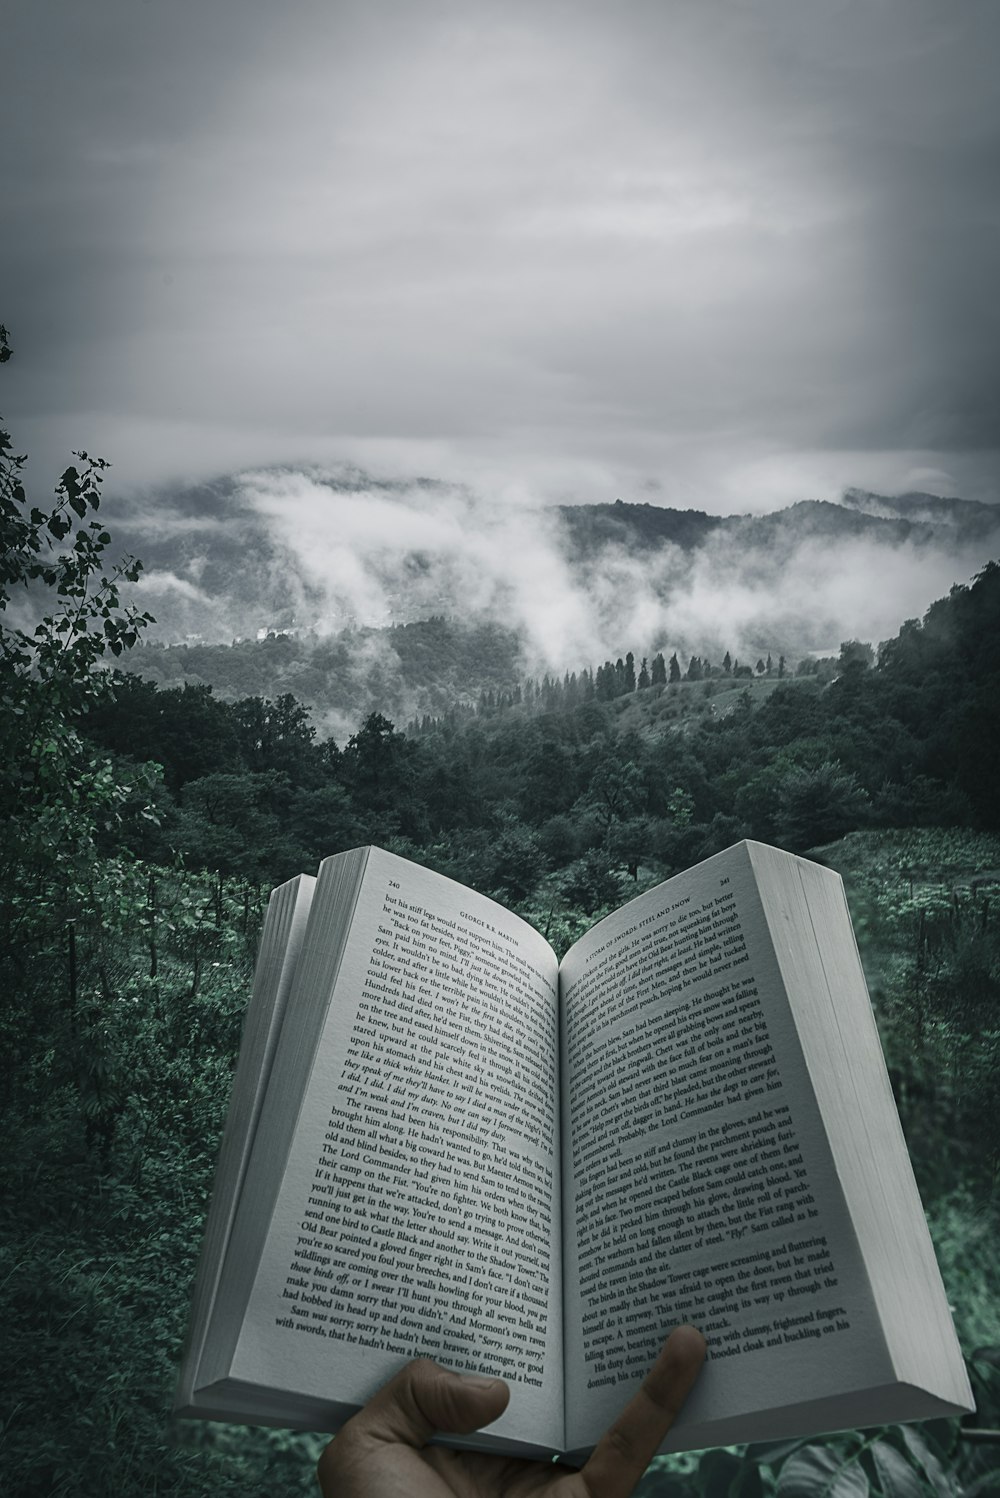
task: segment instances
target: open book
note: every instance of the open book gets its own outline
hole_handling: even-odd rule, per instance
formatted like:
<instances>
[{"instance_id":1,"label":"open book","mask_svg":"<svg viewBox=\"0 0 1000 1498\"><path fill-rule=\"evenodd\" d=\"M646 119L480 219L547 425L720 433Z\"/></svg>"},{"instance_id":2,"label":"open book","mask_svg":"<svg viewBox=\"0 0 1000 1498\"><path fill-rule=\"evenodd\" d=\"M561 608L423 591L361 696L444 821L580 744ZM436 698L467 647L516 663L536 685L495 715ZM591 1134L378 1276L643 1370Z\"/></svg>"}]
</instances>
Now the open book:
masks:
<instances>
[{"instance_id":1,"label":"open book","mask_svg":"<svg viewBox=\"0 0 1000 1498\"><path fill-rule=\"evenodd\" d=\"M687 1449L966 1412L973 1402L888 1082L839 875L759 843L744 842L643 894L593 927L559 962L540 934L491 900L375 847L339 854L272 893L215 1184L177 1401L180 1414L333 1431L409 1358L426 1354L455 1369L501 1375L512 1388L508 1411L489 1429L452 1442L487 1450L582 1459L640 1381L672 1325L690 1320L707 1336L708 1363L664 1449Z\"/></svg>"}]
</instances>

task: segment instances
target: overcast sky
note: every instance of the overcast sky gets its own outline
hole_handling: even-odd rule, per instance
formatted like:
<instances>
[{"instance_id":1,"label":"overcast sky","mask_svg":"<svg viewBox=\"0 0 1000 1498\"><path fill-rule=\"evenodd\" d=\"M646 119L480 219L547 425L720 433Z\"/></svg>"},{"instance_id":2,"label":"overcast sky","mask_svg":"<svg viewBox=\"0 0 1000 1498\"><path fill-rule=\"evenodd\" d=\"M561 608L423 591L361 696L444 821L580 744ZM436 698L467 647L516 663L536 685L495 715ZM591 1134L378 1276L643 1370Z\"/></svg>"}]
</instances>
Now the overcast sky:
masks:
<instances>
[{"instance_id":1,"label":"overcast sky","mask_svg":"<svg viewBox=\"0 0 1000 1498\"><path fill-rule=\"evenodd\" d=\"M431 474L500 496L641 500L721 511L770 508L801 497L833 497L847 484L997 499L998 277L1000 266L1000 7L992 0L572 0L146 0L6 0L0 111L3 183L0 310L17 352L0 376L0 406L41 480L79 445L110 457L119 484L201 477L274 461L359 462L378 474Z\"/></svg>"}]
</instances>

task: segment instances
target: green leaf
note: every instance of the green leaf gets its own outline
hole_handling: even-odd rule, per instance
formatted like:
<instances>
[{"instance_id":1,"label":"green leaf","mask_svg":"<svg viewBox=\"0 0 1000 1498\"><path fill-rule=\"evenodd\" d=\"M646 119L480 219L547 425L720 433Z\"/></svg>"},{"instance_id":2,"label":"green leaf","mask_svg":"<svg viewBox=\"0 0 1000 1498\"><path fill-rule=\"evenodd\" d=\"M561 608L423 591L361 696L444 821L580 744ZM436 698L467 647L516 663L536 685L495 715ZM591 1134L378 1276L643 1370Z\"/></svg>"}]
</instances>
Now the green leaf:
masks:
<instances>
[{"instance_id":1,"label":"green leaf","mask_svg":"<svg viewBox=\"0 0 1000 1498\"><path fill-rule=\"evenodd\" d=\"M743 1464L740 1459L731 1453L721 1450L709 1450L701 1457L698 1468L698 1482L703 1498L731 1498L734 1483L740 1476L743 1469Z\"/></svg>"},{"instance_id":2,"label":"green leaf","mask_svg":"<svg viewBox=\"0 0 1000 1498\"><path fill-rule=\"evenodd\" d=\"M776 1490L777 1498L868 1498L869 1484L866 1475L856 1461L846 1457L835 1447L808 1446L793 1454L781 1469Z\"/></svg>"},{"instance_id":3,"label":"green leaf","mask_svg":"<svg viewBox=\"0 0 1000 1498\"><path fill-rule=\"evenodd\" d=\"M938 1418L938 1419L922 1422L919 1429L930 1444L932 1450L942 1457L947 1459L955 1450L958 1440L959 1423L957 1419Z\"/></svg>"},{"instance_id":4,"label":"green leaf","mask_svg":"<svg viewBox=\"0 0 1000 1498\"><path fill-rule=\"evenodd\" d=\"M759 1468L751 1462L744 1459L741 1465L741 1471L730 1487L730 1498L764 1498L764 1482Z\"/></svg>"},{"instance_id":5,"label":"green leaf","mask_svg":"<svg viewBox=\"0 0 1000 1498\"><path fill-rule=\"evenodd\" d=\"M935 1494L940 1498L955 1498L957 1491L955 1484L945 1470L940 1461L920 1431L912 1426L905 1425L899 1427L903 1440L911 1454L925 1474Z\"/></svg>"},{"instance_id":6,"label":"green leaf","mask_svg":"<svg viewBox=\"0 0 1000 1498\"><path fill-rule=\"evenodd\" d=\"M886 1441L880 1439L875 1441L870 1449L884 1498L926 1498L928 1490L917 1471L900 1451Z\"/></svg>"},{"instance_id":7,"label":"green leaf","mask_svg":"<svg viewBox=\"0 0 1000 1498\"><path fill-rule=\"evenodd\" d=\"M994 1498L1000 1484L1000 1471L995 1469L984 1473L971 1481L966 1480L962 1487L962 1498Z\"/></svg>"}]
</instances>

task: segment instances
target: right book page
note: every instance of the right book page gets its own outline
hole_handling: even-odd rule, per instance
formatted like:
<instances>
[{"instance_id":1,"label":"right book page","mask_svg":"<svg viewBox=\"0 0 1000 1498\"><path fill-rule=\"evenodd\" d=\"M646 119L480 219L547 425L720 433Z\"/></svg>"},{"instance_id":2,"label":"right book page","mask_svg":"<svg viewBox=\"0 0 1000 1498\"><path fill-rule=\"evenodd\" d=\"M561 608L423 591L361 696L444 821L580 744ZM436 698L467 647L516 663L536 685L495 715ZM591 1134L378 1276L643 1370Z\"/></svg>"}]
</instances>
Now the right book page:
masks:
<instances>
[{"instance_id":1,"label":"right book page","mask_svg":"<svg viewBox=\"0 0 1000 1498\"><path fill-rule=\"evenodd\" d=\"M956 1410L972 1409L973 1400L887 1074L840 877L817 864L756 843L748 844L776 956L794 1012L803 1050L896 1371L911 1400L916 1387Z\"/></svg>"},{"instance_id":2,"label":"right book page","mask_svg":"<svg viewBox=\"0 0 1000 1498\"><path fill-rule=\"evenodd\" d=\"M780 963L749 844L740 844L658 887L602 921L567 954L560 972L562 1071L567 1448L580 1453L591 1446L647 1371L668 1329L685 1320L700 1326L709 1342L708 1365L664 1449L683 1449L895 1418L874 1412L871 1393L895 1384L898 1377L819 1104L787 986L787 952ZM800 928L785 944L817 942L799 910ZM827 940L854 950L849 920ZM790 867L802 862L776 853Z\"/></svg>"}]
</instances>

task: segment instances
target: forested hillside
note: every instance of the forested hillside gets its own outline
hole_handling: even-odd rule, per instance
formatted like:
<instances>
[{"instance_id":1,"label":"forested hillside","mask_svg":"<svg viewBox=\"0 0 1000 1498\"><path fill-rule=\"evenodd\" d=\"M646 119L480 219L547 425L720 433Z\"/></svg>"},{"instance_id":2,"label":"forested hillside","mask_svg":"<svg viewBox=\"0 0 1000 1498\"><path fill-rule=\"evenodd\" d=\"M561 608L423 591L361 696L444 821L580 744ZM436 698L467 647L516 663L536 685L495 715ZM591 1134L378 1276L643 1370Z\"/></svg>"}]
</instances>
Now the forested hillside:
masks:
<instances>
[{"instance_id":1,"label":"forested hillside","mask_svg":"<svg viewBox=\"0 0 1000 1498\"><path fill-rule=\"evenodd\" d=\"M1000 800L988 765L998 729L995 640L1000 637L1000 567L992 563L970 586L959 586L884 646L876 662L863 642L845 642L839 662L790 679L773 661L743 674L729 661L705 674L701 662L626 661L503 692L481 693L478 707L427 716L408 734L375 711L342 745L318 735L306 709L291 695L223 702L206 685L158 690L149 681L115 670L80 719L80 731L129 777L138 764L155 763L157 819L126 835L131 854L275 883L337 848L363 841L386 841L502 898L525 899L545 881L571 885L599 865L602 890L641 867L666 873L746 835L802 851L861 826L955 825L1000 829Z\"/></svg>"},{"instance_id":2,"label":"forested hillside","mask_svg":"<svg viewBox=\"0 0 1000 1498\"><path fill-rule=\"evenodd\" d=\"M161 687L210 686L219 698L231 701L250 696L277 698L289 693L309 709L324 732L353 731L372 710L382 712L398 720L446 713L457 704L473 704L483 692L511 693L526 673L519 636L495 623L463 624L437 617L389 628L345 631L324 639L277 631L260 640L242 640L230 645L198 643L170 646L151 644L137 647L130 658L130 671Z\"/></svg>"},{"instance_id":3,"label":"forested hillside","mask_svg":"<svg viewBox=\"0 0 1000 1498\"><path fill-rule=\"evenodd\" d=\"M447 693L406 732L377 705L352 733L326 738L296 695L248 689L228 702L202 683L162 689L128 669L146 618L129 601L139 563L111 564L112 540L99 515L103 465L84 456L62 476L53 503L31 503L11 440L0 437L1 600L5 606L30 582L48 601L37 631L0 627L0 800L7 829L0 861L0 923L3 1162L4 1482L17 1496L310 1492L317 1439L219 1426L170 1427L171 1389L264 902L270 886L339 849L372 840L452 875L516 907L561 949L602 913L671 872L747 834L825 859L845 872L899 1105L980 1403L979 1426L1000 1422L1000 1283L995 1254L1000 1105L1000 805L993 766L998 735L1000 566L992 564L909 624L875 656L864 642L846 641L838 659L796 675L781 661L673 661L637 654L529 684L502 638L483 635L476 658L495 657L496 671L459 710ZM976 1495L996 1490L995 1450L946 1422L660 1463L646 1479L646 1494ZM407 637L406 649L444 651L448 637L433 623Z\"/></svg>"}]
</instances>

